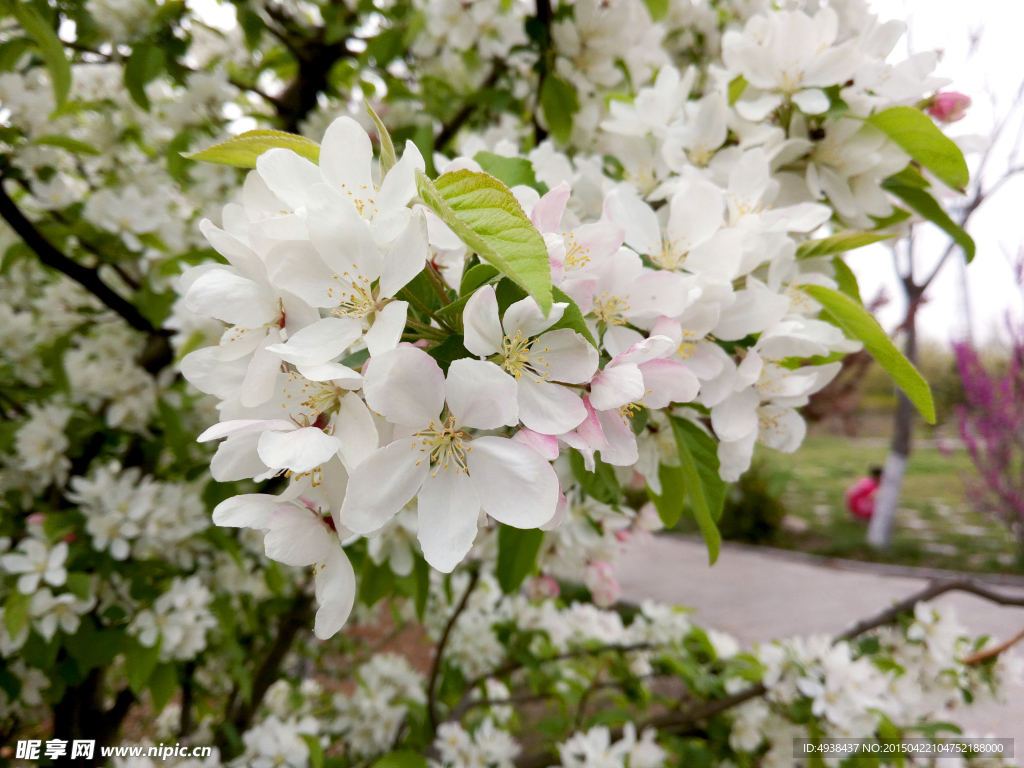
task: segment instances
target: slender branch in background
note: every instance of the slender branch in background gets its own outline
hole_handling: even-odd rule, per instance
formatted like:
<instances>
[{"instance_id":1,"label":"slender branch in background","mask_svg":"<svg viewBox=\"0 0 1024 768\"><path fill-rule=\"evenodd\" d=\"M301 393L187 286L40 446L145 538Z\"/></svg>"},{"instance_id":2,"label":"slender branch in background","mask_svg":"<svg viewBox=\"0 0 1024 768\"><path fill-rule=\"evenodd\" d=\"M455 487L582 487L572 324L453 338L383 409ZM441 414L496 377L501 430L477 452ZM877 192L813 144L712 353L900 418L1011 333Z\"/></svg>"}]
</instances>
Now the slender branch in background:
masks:
<instances>
[{"instance_id":1,"label":"slender branch in background","mask_svg":"<svg viewBox=\"0 0 1024 768\"><path fill-rule=\"evenodd\" d=\"M480 105L474 102L469 102L464 105L449 122L443 125L441 130L435 139L434 144L437 150L443 152L458 132L475 113ZM494 87L505 69L500 63L496 62L491 73L478 90L483 91Z\"/></svg>"},{"instance_id":2,"label":"slender branch in background","mask_svg":"<svg viewBox=\"0 0 1024 768\"><path fill-rule=\"evenodd\" d=\"M181 710L178 733L178 738L184 738L192 732L195 724L192 716L194 693L196 664L194 660L186 664L184 671L184 679L182 683L182 691Z\"/></svg>"},{"instance_id":3,"label":"slender branch in background","mask_svg":"<svg viewBox=\"0 0 1024 768\"><path fill-rule=\"evenodd\" d=\"M545 78L554 65L551 43L551 29L553 14L550 0L536 0L536 22L541 31L540 47L539 78L536 91L536 97L532 119L534 126L534 136L535 144L540 144L547 136L547 131L539 125L538 114L540 110L540 101Z\"/></svg>"},{"instance_id":4,"label":"slender branch in background","mask_svg":"<svg viewBox=\"0 0 1024 768\"><path fill-rule=\"evenodd\" d=\"M428 697L427 708L431 731L435 734L440 721L437 709L437 688L445 650L451 633L459 617L466 607L469 597L477 585L480 575L479 567L471 569L470 581L458 604L449 618L442 635L437 645L428 681L427 692Z\"/></svg>"},{"instance_id":5,"label":"slender branch in background","mask_svg":"<svg viewBox=\"0 0 1024 768\"><path fill-rule=\"evenodd\" d=\"M64 274L77 282L136 329L146 333L153 333L157 330L129 301L118 294L101 280L95 270L82 266L65 255L45 239L32 222L28 220L7 193L0 178L0 215L22 239L37 255L43 264Z\"/></svg>"}]
</instances>

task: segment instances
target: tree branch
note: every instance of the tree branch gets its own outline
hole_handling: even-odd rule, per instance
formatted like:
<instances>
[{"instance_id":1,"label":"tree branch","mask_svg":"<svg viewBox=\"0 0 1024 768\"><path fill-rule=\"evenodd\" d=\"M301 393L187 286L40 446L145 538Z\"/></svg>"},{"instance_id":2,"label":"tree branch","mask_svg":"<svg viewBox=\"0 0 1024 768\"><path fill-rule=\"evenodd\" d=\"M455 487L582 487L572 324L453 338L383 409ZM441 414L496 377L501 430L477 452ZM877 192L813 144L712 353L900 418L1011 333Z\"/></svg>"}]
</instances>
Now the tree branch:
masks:
<instances>
[{"instance_id":1,"label":"tree branch","mask_svg":"<svg viewBox=\"0 0 1024 768\"><path fill-rule=\"evenodd\" d=\"M470 581L463 595L448 621L436 649L436 653L432 663L427 690L428 700L426 705L432 733L436 733L439 722L439 718L437 710L437 685L443 660L443 655L452 630L468 602L469 597L477 585L480 575L479 568L474 568L471 572Z\"/></svg>"}]
</instances>

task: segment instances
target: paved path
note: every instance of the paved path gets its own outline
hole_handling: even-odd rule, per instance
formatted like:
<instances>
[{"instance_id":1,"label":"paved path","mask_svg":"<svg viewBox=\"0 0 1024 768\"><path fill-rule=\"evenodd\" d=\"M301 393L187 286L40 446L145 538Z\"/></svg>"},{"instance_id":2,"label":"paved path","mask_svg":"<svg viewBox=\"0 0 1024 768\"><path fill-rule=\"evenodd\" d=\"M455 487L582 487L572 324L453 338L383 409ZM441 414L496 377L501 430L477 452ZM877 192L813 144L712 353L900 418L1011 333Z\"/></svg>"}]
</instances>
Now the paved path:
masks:
<instances>
[{"instance_id":1,"label":"paved path","mask_svg":"<svg viewBox=\"0 0 1024 768\"><path fill-rule=\"evenodd\" d=\"M714 568L709 567L703 543L666 536L636 541L616 566L625 599L635 602L645 598L696 608L695 621L707 627L728 631L746 644L795 635L816 633L837 634L857 620L867 617L922 588L925 580L837 569L782 559L747 548L724 547ZM953 606L960 621L975 635L988 634L1005 640L1024 628L1024 609L998 606L975 596L950 592L936 601L939 606ZM1017 754L1014 762L1024 766L1024 688L1015 688L1010 694L1008 706L991 705L965 710L950 718L978 734L1016 738ZM997 586L992 588L1009 593L1023 589Z\"/></svg>"}]
</instances>

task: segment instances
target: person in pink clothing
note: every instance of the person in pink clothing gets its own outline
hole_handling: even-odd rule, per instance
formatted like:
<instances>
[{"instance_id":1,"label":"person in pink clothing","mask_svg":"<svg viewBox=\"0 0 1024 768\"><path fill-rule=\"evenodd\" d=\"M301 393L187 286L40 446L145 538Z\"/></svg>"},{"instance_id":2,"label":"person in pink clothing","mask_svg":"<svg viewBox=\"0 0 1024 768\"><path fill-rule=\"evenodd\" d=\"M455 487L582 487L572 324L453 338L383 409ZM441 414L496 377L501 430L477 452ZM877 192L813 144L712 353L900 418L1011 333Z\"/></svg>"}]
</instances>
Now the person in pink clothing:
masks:
<instances>
[{"instance_id":1,"label":"person in pink clothing","mask_svg":"<svg viewBox=\"0 0 1024 768\"><path fill-rule=\"evenodd\" d=\"M882 471L881 467L870 467L869 475L860 479L846 491L845 498L846 506L849 512L859 519L865 521L869 520L873 514L876 494L881 481Z\"/></svg>"}]
</instances>

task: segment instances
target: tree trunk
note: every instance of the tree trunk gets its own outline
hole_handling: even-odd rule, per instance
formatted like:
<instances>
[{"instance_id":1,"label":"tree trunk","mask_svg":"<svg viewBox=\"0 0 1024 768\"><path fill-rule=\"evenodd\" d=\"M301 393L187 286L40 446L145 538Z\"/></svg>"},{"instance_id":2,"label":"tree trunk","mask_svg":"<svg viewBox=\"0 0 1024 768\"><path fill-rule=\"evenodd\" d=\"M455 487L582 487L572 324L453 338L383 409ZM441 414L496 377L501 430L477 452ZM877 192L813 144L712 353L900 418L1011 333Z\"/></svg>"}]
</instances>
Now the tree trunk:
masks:
<instances>
[{"instance_id":1,"label":"tree trunk","mask_svg":"<svg viewBox=\"0 0 1024 768\"><path fill-rule=\"evenodd\" d=\"M911 453L912 430L914 418L914 406L906 395L900 390L894 421L894 429L891 449L885 465L881 484L877 493L874 511L868 528L868 543L878 549L886 549L890 544L907 462ZM916 313L920 295L916 292L908 292L908 312L904 327L906 335L905 356L912 364L916 364L917 341L916 336Z\"/></svg>"}]
</instances>

